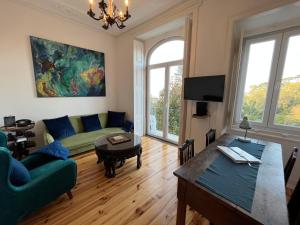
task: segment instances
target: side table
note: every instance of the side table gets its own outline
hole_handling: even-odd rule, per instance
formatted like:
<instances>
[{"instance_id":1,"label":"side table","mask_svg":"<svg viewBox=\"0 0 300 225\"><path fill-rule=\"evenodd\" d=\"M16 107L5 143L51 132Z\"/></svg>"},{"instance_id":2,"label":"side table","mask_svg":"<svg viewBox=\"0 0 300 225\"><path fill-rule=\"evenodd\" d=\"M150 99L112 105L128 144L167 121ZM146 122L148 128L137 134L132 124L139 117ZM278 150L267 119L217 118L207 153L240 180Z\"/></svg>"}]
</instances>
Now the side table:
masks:
<instances>
[{"instance_id":1,"label":"side table","mask_svg":"<svg viewBox=\"0 0 300 225\"><path fill-rule=\"evenodd\" d=\"M24 155L28 155L29 153L28 147L29 148L31 148L36 146L36 144L31 138L35 137L35 133L32 130L36 124L32 123L28 125L23 127L14 126L8 127L1 127L1 130L7 133L8 133L8 144L9 148L13 153L13 157L14 157L19 160L22 159L23 154Z\"/></svg>"}]
</instances>

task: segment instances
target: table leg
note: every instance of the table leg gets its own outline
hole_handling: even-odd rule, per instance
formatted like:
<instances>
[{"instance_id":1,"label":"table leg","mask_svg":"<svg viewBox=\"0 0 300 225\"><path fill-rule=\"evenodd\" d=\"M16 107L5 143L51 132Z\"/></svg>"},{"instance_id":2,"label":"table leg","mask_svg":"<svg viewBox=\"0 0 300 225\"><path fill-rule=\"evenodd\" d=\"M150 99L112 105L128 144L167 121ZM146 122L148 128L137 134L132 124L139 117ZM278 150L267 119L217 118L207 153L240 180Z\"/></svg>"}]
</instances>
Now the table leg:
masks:
<instances>
[{"instance_id":1,"label":"table leg","mask_svg":"<svg viewBox=\"0 0 300 225\"><path fill-rule=\"evenodd\" d=\"M115 164L117 164L113 161L111 161L111 162L112 176L110 177L115 177Z\"/></svg>"},{"instance_id":2,"label":"table leg","mask_svg":"<svg viewBox=\"0 0 300 225\"><path fill-rule=\"evenodd\" d=\"M140 168L142 164L141 159L141 154L137 154L137 169L141 169Z\"/></svg>"},{"instance_id":3,"label":"table leg","mask_svg":"<svg viewBox=\"0 0 300 225\"><path fill-rule=\"evenodd\" d=\"M183 180L179 178L178 181L177 196L178 200L177 207L177 216L176 225L185 225L186 215L186 208L187 206L186 199L187 183Z\"/></svg>"},{"instance_id":4,"label":"table leg","mask_svg":"<svg viewBox=\"0 0 300 225\"><path fill-rule=\"evenodd\" d=\"M109 178L115 177L115 162L112 160L104 160L105 170L106 170L105 175L108 179Z\"/></svg>"},{"instance_id":5,"label":"table leg","mask_svg":"<svg viewBox=\"0 0 300 225\"><path fill-rule=\"evenodd\" d=\"M101 156L96 150L97 159L98 157L97 164L99 164L102 160Z\"/></svg>"},{"instance_id":6,"label":"table leg","mask_svg":"<svg viewBox=\"0 0 300 225\"><path fill-rule=\"evenodd\" d=\"M125 163L125 159L121 159L119 162L119 164L117 168L121 168Z\"/></svg>"},{"instance_id":7,"label":"table leg","mask_svg":"<svg viewBox=\"0 0 300 225\"><path fill-rule=\"evenodd\" d=\"M185 225L186 215L186 207L187 205L184 200L182 200L178 199L177 212L177 218L176 225Z\"/></svg>"},{"instance_id":8,"label":"table leg","mask_svg":"<svg viewBox=\"0 0 300 225\"><path fill-rule=\"evenodd\" d=\"M105 172L105 176L108 177L109 177L111 168L110 169L110 164L108 160L104 160Z\"/></svg>"}]
</instances>

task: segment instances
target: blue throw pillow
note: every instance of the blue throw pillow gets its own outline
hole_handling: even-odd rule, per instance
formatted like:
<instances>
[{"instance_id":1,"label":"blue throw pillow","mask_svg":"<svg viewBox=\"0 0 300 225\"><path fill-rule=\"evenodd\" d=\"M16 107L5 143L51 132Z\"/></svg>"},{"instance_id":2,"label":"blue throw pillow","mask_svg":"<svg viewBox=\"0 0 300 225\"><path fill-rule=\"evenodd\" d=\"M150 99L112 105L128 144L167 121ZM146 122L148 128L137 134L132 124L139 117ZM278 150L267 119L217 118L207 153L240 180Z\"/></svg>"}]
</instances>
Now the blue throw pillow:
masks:
<instances>
[{"instance_id":1,"label":"blue throw pillow","mask_svg":"<svg viewBox=\"0 0 300 225\"><path fill-rule=\"evenodd\" d=\"M13 158L12 157L11 164L11 168L12 168L10 176L10 182L15 186L20 186L24 185L29 182L31 181L31 177L28 170L27 169L21 162Z\"/></svg>"},{"instance_id":2,"label":"blue throw pillow","mask_svg":"<svg viewBox=\"0 0 300 225\"><path fill-rule=\"evenodd\" d=\"M41 153L46 154L52 157L54 157L60 159L64 159L64 160L68 158L69 154L69 149L63 146L61 142L56 140L50 144L43 147L34 153Z\"/></svg>"},{"instance_id":3,"label":"blue throw pillow","mask_svg":"<svg viewBox=\"0 0 300 225\"><path fill-rule=\"evenodd\" d=\"M83 126L85 132L89 132L97 130L102 129L101 124L99 120L99 118L97 114L93 114L95 115L86 116L82 116L81 119Z\"/></svg>"},{"instance_id":4,"label":"blue throw pillow","mask_svg":"<svg viewBox=\"0 0 300 225\"><path fill-rule=\"evenodd\" d=\"M70 121L68 116L66 116L62 117L53 119L47 119L43 120L43 121L47 128L49 132L53 137L55 140L59 139L59 140L70 136L75 135L75 131Z\"/></svg>"},{"instance_id":5,"label":"blue throw pillow","mask_svg":"<svg viewBox=\"0 0 300 225\"><path fill-rule=\"evenodd\" d=\"M107 127L122 127L124 126L125 116L125 112L118 112L108 111Z\"/></svg>"},{"instance_id":6,"label":"blue throw pillow","mask_svg":"<svg viewBox=\"0 0 300 225\"><path fill-rule=\"evenodd\" d=\"M130 121L126 121L125 120L124 125L122 129L126 132L131 132L134 128L134 124Z\"/></svg>"}]
</instances>

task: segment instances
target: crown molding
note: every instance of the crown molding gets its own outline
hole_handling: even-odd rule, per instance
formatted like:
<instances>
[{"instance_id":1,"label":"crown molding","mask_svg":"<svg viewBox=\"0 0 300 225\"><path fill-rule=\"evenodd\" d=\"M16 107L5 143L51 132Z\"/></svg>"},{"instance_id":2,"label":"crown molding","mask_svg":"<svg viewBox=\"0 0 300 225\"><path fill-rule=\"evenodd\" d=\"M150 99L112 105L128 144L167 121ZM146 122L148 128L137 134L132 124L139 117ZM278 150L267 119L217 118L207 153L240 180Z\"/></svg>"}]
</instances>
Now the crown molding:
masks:
<instances>
[{"instance_id":1,"label":"crown molding","mask_svg":"<svg viewBox=\"0 0 300 225\"><path fill-rule=\"evenodd\" d=\"M95 31L108 34L117 37L125 34L134 33L138 31L143 31L149 24L157 24L159 21L165 23L169 22L173 19L177 19L181 16L184 16L190 12L196 7L202 4L205 0L187 0L174 6L167 10L163 12L159 15L151 19L146 22L130 27L126 27L122 30L118 30L115 26L108 30L104 30L99 24L89 18L85 12L81 11L76 8L64 3L59 0L43 0L45 1L37 0L8 0L10 1L38 11L43 11L50 14L59 16L70 21L71 22L75 22L76 24L80 24ZM155 25L153 26L155 29Z\"/></svg>"},{"instance_id":2,"label":"crown molding","mask_svg":"<svg viewBox=\"0 0 300 225\"><path fill-rule=\"evenodd\" d=\"M12 0L12 2L23 5L24 6L32 9L35 10L41 11L42 10L47 13L57 15L63 18L75 23L80 24L88 28L90 28L96 31L109 34L110 35L116 36L120 34L120 32L115 32L117 31L113 29L109 30L103 30L101 26L93 21L84 13L75 8L65 4L58 0L45 1L33 0Z\"/></svg>"},{"instance_id":3,"label":"crown molding","mask_svg":"<svg viewBox=\"0 0 300 225\"><path fill-rule=\"evenodd\" d=\"M172 21L176 20L181 17L184 17L190 14L196 9L202 6L207 0L188 0L184 2L174 6L171 8L163 12L159 15L146 22L139 25L125 32L118 36L130 35L133 36L138 36L144 33L154 29L159 25L167 24L168 23Z\"/></svg>"}]
</instances>

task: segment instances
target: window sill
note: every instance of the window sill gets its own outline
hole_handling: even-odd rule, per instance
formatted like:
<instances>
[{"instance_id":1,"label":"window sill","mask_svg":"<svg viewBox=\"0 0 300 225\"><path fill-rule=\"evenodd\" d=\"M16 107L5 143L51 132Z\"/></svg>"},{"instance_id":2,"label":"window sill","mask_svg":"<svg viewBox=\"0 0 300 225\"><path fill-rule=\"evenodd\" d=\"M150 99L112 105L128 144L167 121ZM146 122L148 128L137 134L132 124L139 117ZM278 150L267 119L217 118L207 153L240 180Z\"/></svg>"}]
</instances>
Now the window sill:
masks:
<instances>
[{"instance_id":1,"label":"window sill","mask_svg":"<svg viewBox=\"0 0 300 225\"><path fill-rule=\"evenodd\" d=\"M282 140L287 141L300 143L300 135L296 134L287 133L286 130L274 130L270 128L266 128L256 127L254 126L252 129L248 130L248 135L250 136L254 136L258 137L259 136L263 138L272 139ZM238 125L232 125L230 129L231 132L241 135L244 135L245 131L245 130L240 129Z\"/></svg>"}]
</instances>

